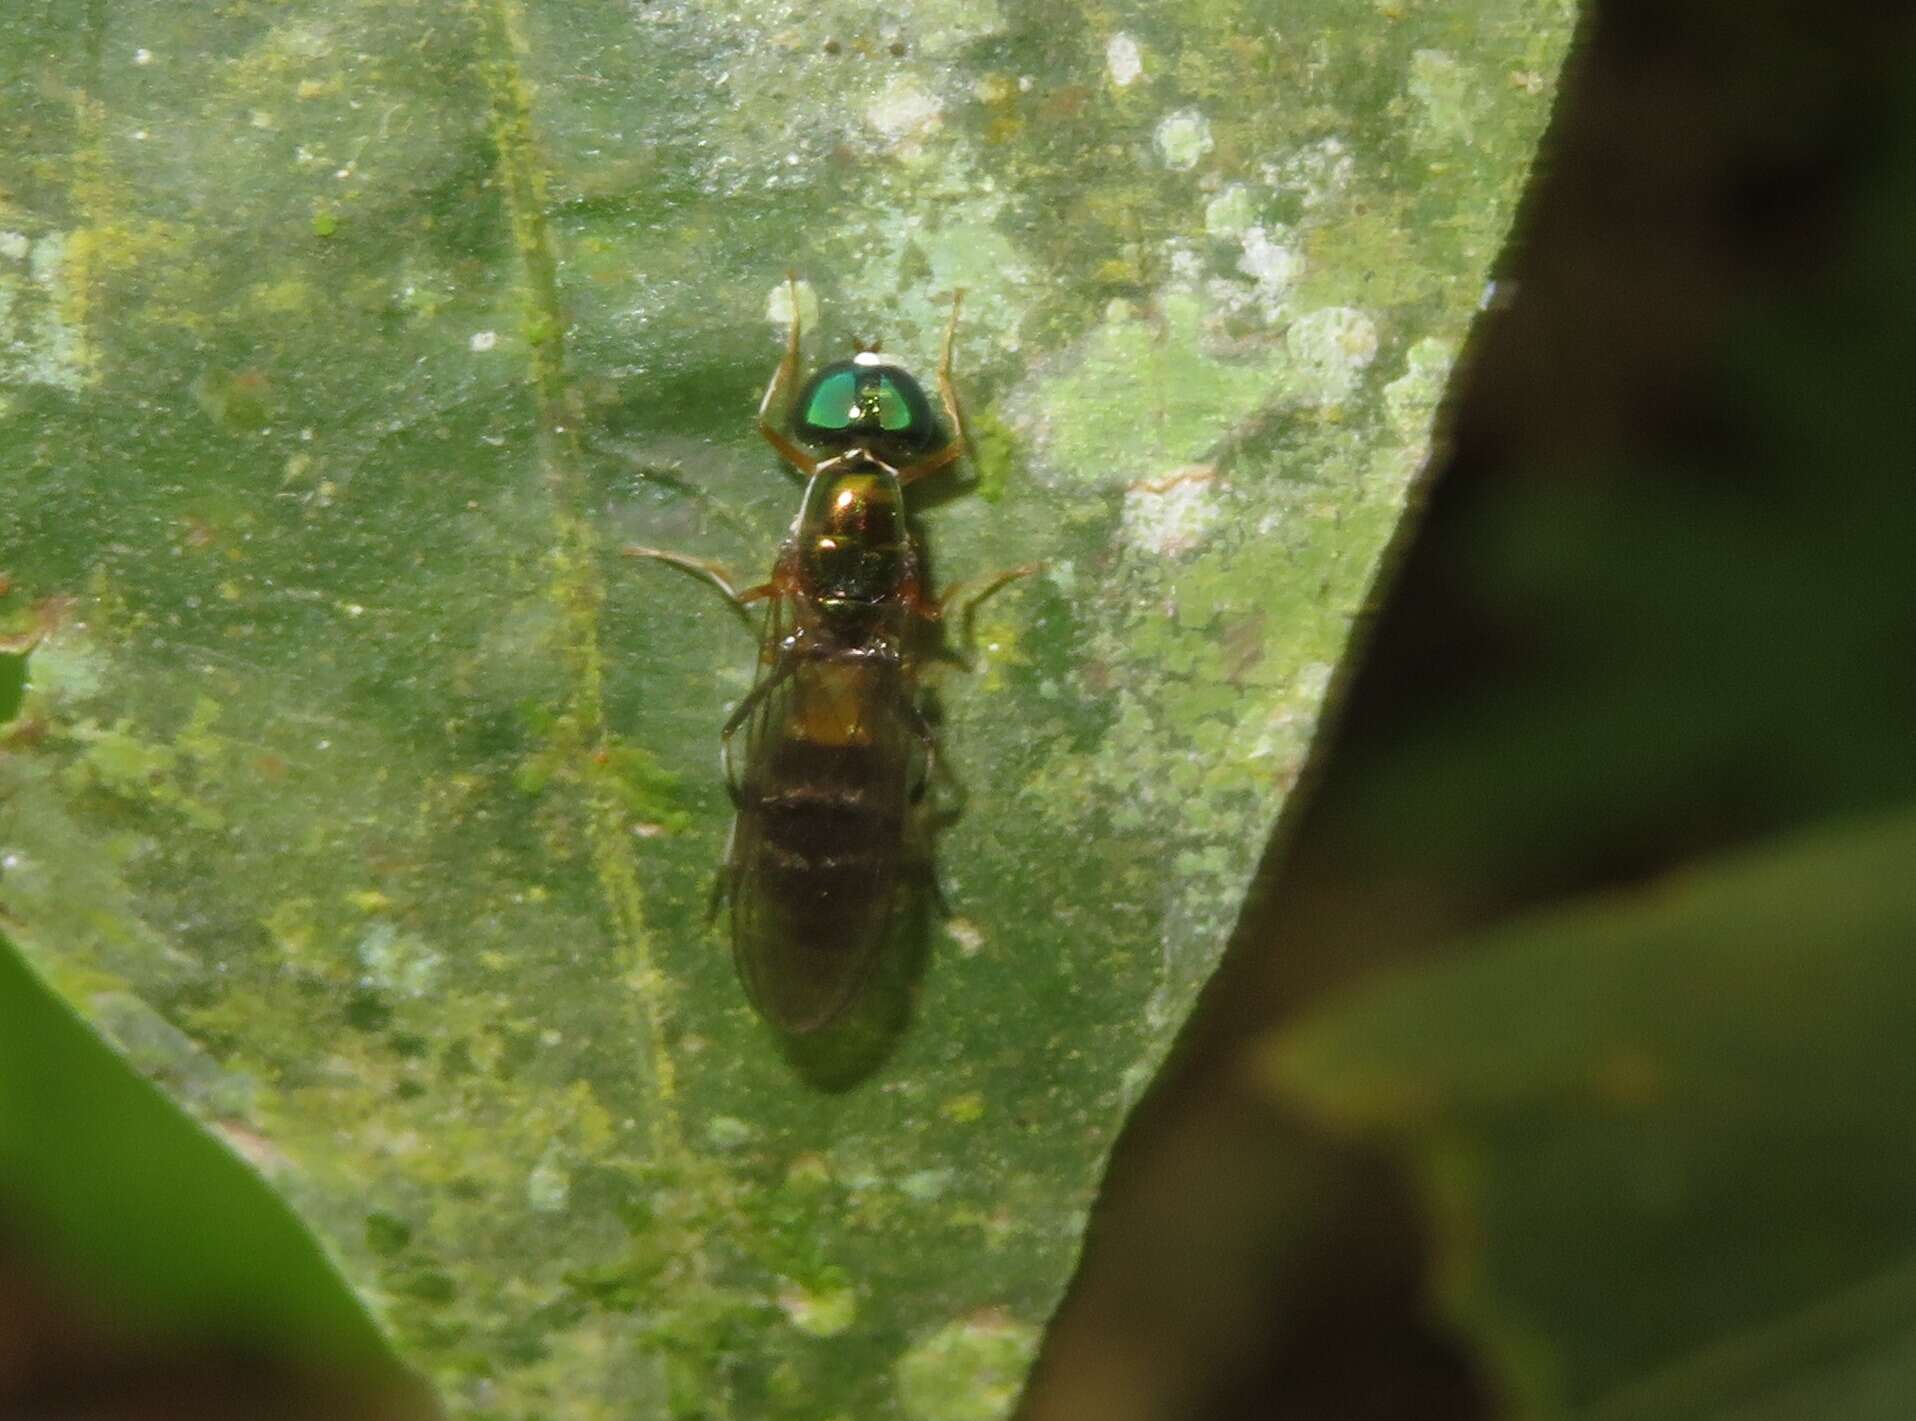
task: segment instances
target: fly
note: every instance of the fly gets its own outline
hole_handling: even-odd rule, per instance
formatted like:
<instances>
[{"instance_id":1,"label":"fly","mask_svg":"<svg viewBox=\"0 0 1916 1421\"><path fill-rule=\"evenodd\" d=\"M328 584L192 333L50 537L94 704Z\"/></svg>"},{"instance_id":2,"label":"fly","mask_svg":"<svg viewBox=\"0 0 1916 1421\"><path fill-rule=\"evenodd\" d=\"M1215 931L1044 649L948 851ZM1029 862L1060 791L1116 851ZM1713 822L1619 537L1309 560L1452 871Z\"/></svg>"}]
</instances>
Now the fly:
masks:
<instances>
[{"instance_id":1,"label":"fly","mask_svg":"<svg viewBox=\"0 0 1916 1421\"><path fill-rule=\"evenodd\" d=\"M945 603L926 595L919 551L906 519L904 487L954 463L964 451L963 427L950 373L961 292L955 295L937 372L939 396L950 430L946 439L921 386L906 370L867 350L816 371L797 394L789 435L773 419L798 371L800 335L796 281L789 282L792 315L785 352L762 398L756 427L778 454L807 480L801 504L766 582L741 590L723 567L706 559L635 545L625 554L664 561L709 578L736 606L768 602L756 682L722 728L722 762L736 813L722 874L736 967L750 1003L773 1027L796 1035L817 1030L840 1016L858 996L886 942L907 864L911 809L929 774L935 738L919 706L912 643L941 616ZM1021 567L992 578L971 602L1032 569ZM735 735L745 731L742 765L734 752Z\"/></svg>"}]
</instances>

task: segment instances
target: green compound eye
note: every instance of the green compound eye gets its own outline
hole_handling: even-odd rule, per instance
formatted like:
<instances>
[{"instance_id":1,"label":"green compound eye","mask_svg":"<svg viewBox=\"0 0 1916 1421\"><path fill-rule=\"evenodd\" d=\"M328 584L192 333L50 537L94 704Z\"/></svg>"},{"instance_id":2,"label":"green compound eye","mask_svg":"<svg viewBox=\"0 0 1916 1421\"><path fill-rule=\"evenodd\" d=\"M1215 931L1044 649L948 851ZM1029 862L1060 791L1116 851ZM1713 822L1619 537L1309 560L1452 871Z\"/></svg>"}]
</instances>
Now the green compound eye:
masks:
<instances>
[{"instance_id":1,"label":"green compound eye","mask_svg":"<svg viewBox=\"0 0 1916 1421\"><path fill-rule=\"evenodd\" d=\"M812 381L800 406L799 421L800 426L821 430L844 430L850 426L857 411L857 380L855 370L847 364L823 371Z\"/></svg>"},{"instance_id":2,"label":"green compound eye","mask_svg":"<svg viewBox=\"0 0 1916 1421\"><path fill-rule=\"evenodd\" d=\"M799 395L794 432L802 439L830 447L849 447L862 440L910 450L926 446L936 434L936 425L924 393L915 380L900 367L882 363L868 353L856 359L829 364L814 375Z\"/></svg>"},{"instance_id":3,"label":"green compound eye","mask_svg":"<svg viewBox=\"0 0 1916 1421\"><path fill-rule=\"evenodd\" d=\"M912 423L912 412L895 379L888 373L880 372L877 377L875 394L879 425L888 432L898 433L908 430Z\"/></svg>"}]
</instances>

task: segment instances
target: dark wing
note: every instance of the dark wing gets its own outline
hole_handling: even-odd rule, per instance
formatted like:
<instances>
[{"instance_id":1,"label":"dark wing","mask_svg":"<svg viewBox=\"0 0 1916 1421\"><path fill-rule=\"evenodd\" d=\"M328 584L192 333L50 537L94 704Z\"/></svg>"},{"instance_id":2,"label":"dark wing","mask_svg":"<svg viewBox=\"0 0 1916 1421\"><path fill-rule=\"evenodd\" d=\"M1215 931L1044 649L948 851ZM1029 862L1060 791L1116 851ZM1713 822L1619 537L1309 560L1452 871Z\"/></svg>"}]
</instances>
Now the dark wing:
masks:
<instances>
[{"instance_id":1,"label":"dark wing","mask_svg":"<svg viewBox=\"0 0 1916 1421\"><path fill-rule=\"evenodd\" d=\"M844 1010L863 986L891 931L903 857L910 783L916 746L906 673L896 661L828 655L788 656L766 670L753 694L728 873L735 963L748 996L763 1017L782 1030L798 1034L824 1026Z\"/></svg>"}]
</instances>

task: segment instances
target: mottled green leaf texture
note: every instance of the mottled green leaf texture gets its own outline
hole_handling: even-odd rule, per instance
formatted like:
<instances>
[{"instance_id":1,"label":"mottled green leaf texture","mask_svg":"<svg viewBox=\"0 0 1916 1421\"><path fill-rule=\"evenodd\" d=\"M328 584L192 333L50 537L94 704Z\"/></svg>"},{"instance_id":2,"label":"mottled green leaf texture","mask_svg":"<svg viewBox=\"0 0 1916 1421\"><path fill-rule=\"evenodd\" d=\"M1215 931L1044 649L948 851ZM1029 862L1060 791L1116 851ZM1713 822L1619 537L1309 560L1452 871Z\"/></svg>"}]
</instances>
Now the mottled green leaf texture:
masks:
<instances>
[{"instance_id":1,"label":"mottled green leaf texture","mask_svg":"<svg viewBox=\"0 0 1916 1421\"><path fill-rule=\"evenodd\" d=\"M1453 964L1376 986L1284 1035L1265 1059L1276 1087L1343 1126L1398 1141L1427 1185L1443 1290L1456 1317L1499 1355L1519 1414L1611 1421L1776 1421L1807 1416L1881 1421L1907 1414L1916 1383L1916 1078L1908 1059L1916 1028L1916 819L1906 813L1785 842L1672 883L1501 931Z\"/></svg>"},{"instance_id":2,"label":"mottled green leaf texture","mask_svg":"<svg viewBox=\"0 0 1916 1421\"><path fill-rule=\"evenodd\" d=\"M136 1066L250 1155L456 1414L984 1419L1004 1413L1071 1268L1108 1146L1212 967L1428 450L1432 418L1542 134L1573 15L1568 0L1139 4L930 0L896 6L367 0L205 5L17 0L0 19L0 551L2 635L45 626L0 757L0 895L25 959ZM873 341L929 377L955 286L967 290L956 355L974 457L913 492L936 582L1043 564L978 607L970 659L926 671L941 744L936 879L855 1019L815 1041L775 1038L743 1001L710 896L730 817L716 735L756 668L741 621L697 578L618 555L638 541L763 575L798 490L751 424L784 335L786 271L797 272L808 365Z\"/></svg>"}]
</instances>

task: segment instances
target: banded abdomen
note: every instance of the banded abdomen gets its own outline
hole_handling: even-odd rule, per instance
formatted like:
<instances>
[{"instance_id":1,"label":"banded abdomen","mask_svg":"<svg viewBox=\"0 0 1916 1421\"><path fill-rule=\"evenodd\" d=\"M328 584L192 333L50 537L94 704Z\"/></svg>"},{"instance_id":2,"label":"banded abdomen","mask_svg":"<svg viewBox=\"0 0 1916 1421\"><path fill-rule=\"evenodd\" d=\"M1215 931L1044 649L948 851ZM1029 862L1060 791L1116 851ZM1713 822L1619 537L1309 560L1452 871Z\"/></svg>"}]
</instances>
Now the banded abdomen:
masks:
<instances>
[{"instance_id":1,"label":"banded abdomen","mask_svg":"<svg viewBox=\"0 0 1916 1421\"><path fill-rule=\"evenodd\" d=\"M886 941L899 882L916 740L909 727L909 689L899 660L821 647L803 657L767 695L752 717L729 871L734 951L740 976L755 1007L775 1025L792 1033L816 1029L838 1014L857 992Z\"/></svg>"}]
</instances>

